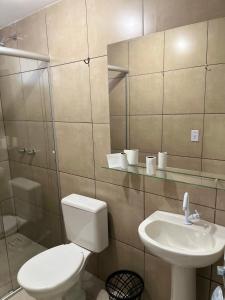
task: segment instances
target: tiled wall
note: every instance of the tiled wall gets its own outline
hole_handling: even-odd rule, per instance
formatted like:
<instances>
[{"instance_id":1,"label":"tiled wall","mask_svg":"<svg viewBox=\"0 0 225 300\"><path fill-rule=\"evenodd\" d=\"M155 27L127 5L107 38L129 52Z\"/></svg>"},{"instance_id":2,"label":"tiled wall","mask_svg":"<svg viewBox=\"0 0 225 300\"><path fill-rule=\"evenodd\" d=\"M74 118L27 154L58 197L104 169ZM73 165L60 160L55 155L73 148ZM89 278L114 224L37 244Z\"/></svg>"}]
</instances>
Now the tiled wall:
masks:
<instances>
[{"instance_id":1,"label":"tiled wall","mask_svg":"<svg viewBox=\"0 0 225 300\"><path fill-rule=\"evenodd\" d=\"M103 169L102 166L105 162L105 154L110 152L109 103L108 97L107 52L106 45L126 39L130 39L155 30L162 30L172 27L191 23L196 21L208 19L208 13L212 14L211 18L225 15L224 1L217 1L212 9L211 3L207 0L207 10L203 4L198 6L195 1L184 1L182 6L180 1L172 1L167 8L169 1L113 0L108 1L98 0L64 0L42 11L46 18L46 25L42 20L42 14L38 14L25 20L22 28L27 30L26 37L31 40L24 47L33 45L35 51L44 53L47 48L51 57L51 72L54 118L56 132L60 177L61 196L74 192L98 198L107 201L109 208L110 230L110 247L99 255L91 258L88 269L103 279L111 272L120 268L127 268L135 270L145 278L146 290L146 299L162 300L170 298L170 274L169 266L144 250L137 236L137 226L149 212L158 209L177 211L181 208L181 196L183 192L191 189L191 200L205 218L223 224L224 209L222 192L218 193L216 201L216 191L208 189L199 190L186 186L150 181L144 182L143 178L119 173ZM209 294L211 278L216 282L215 272L211 273L211 268L207 268L199 273L198 287L204 294L197 300L206 299ZM179 8L184 12L188 12L185 19L174 8ZM89 56L91 59L89 67L81 61ZM185 2L192 4L187 4L191 11L186 10ZM47 35L47 47L44 41ZM171 17L172 11L176 17ZM26 62L22 67L27 68Z\"/></svg>"},{"instance_id":2,"label":"tiled wall","mask_svg":"<svg viewBox=\"0 0 225 300\"><path fill-rule=\"evenodd\" d=\"M140 150L140 158L144 163L146 155L153 155L160 151L165 151L169 154L168 165L179 168L201 170L208 172L225 173L225 155L224 151L225 143L224 129L225 119L225 41L224 37L225 27L225 18L220 18L208 21L171 29L163 32L153 33L140 38L113 44L108 47L109 63L123 67L129 70L126 93L125 85L126 78L120 74L110 72L110 87L111 145L113 150L122 150L126 148L125 144L126 104L127 106L127 125L128 147ZM191 142L191 129L200 130L199 142Z\"/></svg>"}]
</instances>

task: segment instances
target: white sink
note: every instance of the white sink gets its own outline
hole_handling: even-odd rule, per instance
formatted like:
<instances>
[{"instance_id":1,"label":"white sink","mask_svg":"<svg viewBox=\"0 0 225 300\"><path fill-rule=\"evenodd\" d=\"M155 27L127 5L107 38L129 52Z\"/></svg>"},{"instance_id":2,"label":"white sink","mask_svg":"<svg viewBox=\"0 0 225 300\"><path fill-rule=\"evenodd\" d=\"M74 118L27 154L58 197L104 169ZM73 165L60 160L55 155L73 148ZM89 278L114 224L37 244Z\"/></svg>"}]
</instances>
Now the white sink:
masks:
<instances>
[{"instance_id":1,"label":"white sink","mask_svg":"<svg viewBox=\"0 0 225 300\"><path fill-rule=\"evenodd\" d=\"M140 239L149 251L172 265L172 291L171 300L192 300L196 299L196 268L207 266L217 261L223 254L225 243L225 227L217 225L201 220L191 225L184 225L184 216L176 214L159 211L156 211L141 223L138 230Z\"/></svg>"}]
</instances>

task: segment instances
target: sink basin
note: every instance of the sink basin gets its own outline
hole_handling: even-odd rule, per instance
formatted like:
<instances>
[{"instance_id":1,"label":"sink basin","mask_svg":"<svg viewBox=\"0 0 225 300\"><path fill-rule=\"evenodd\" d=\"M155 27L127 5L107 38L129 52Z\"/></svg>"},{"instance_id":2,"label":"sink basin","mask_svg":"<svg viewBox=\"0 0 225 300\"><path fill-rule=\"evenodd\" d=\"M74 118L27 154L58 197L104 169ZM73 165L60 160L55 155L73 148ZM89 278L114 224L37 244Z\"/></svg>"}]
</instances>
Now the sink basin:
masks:
<instances>
[{"instance_id":1,"label":"sink basin","mask_svg":"<svg viewBox=\"0 0 225 300\"><path fill-rule=\"evenodd\" d=\"M189 225L184 225L184 217L181 215L159 211L156 211L141 223L139 227L139 235L143 243L148 250L157 256L161 257L169 263L179 265L185 267L194 267L194 268L207 266L217 261L222 255L225 244L225 228L221 226L217 225L201 220L195 224Z\"/></svg>"},{"instance_id":2,"label":"sink basin","mask_svg":"<svg viewBox=\"0 0 225 300\"><path fill-rule=\"evenodd\" d=\"M160 211L156 211L141 223L138 230L139 236L144 245L149 251L172 265L172 291L171 300L192 300L196 299L195 283L196 277L196 268L207 266L217 261L223 254L225 243L225 227L210 223L202 219L191 225L184 225L184 216L176 214Z\"/></svg>"}]
</instances>

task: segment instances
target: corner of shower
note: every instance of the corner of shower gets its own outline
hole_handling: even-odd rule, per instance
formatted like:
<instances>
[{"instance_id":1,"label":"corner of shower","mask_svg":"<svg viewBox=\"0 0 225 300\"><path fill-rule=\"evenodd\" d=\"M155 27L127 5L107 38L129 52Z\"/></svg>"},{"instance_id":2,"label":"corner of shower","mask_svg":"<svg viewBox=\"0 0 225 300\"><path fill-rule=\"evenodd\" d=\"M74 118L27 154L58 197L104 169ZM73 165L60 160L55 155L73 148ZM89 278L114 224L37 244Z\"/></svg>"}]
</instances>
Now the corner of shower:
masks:
<instances>
[{"instance_id":1,"label":"corner of shower","mask_svg":"<svg viewBox=\"0 0 225 300\"><path fill-rule=\"evenodd\" d=\"M49 64L49 56L17 49L8 48L0 44L0 266L0 299L8 299L19 287L17 280L17 273L19 269L28 259L50 247L60 244L62 239L58 176L54 127L52 112Z\"/></svg>"}]
</instances>

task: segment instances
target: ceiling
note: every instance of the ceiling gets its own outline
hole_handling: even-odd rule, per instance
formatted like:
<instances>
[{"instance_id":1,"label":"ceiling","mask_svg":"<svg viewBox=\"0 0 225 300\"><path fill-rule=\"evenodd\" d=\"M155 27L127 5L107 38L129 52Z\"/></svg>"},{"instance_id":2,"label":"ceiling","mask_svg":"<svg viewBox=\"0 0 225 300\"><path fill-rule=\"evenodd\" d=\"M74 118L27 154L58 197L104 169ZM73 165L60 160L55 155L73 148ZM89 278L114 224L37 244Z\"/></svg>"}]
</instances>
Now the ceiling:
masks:
<instances>
[{"instance_id":1,"label":"ceiling","mask_svg":"<svg viewBox=\"0 0 225 300\"><path fill-rule=\"evenodd\" d=\"M25 17L54 2L56 2L56 0L0 0L0 28L2 28L16 21Z\"/></svg>"}]
</instances>

